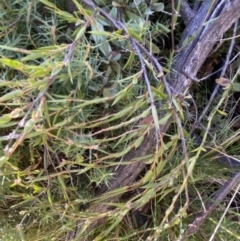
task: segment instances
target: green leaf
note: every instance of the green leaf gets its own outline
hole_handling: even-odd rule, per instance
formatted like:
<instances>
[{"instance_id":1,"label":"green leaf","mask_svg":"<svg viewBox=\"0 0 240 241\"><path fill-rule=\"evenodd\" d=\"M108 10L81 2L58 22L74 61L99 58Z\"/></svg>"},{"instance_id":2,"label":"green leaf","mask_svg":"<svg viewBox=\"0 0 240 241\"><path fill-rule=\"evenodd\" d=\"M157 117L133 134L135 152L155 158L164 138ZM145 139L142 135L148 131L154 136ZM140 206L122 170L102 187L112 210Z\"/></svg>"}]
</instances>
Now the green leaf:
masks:
<instances>
[{"instance_id":1,"label":"green leaf","mask_svg":"<svg viewBox=\"0 0 240 241\"><path fill-rule=\"evenodd\" d=\"M160 12L164 10L164 4L162 3L158 3L160 2L151 4L151 9L157 12Z\"/></svg>"},{"instance_id":2,"label":"green leaf","mask_svg":"<svg viewBox=\"0 0 240 241\"><path fill-rule=\"evenodd\" d=\"M90 32L104 32L105 30L103 26L100 22L93 22L95 23L91 24L91 27L92 31ZM100 44L104 42L107 39L105 38L107 37L103 36L93 34L91 35L93 39L96 44Z\"/></svg>"},{"instance_id":3,"label":"green leaf","mask_svg":"<svg viewBox=\"0 0 240 241\"><path fill-rule=\"evenodd\" d=\"M221 115L225 116L229 116L228 115L226 112L219 110L216 111Z\"/></svg>"},{"instance_id":4,"label":"green leaf","mask_svg":"<svg viewBox=\"0 0 240 241\"><path fill-rule=\"evenodd\" d=\"M27 54L31 54L33 52L25 49L20 48L16 48L4 45L0 45L0 48L9 50L14 52L18 52Z\"/></svg>"},{"instance_id":5,"label":"green leaf","mask_svg":"<svg viewBox=\"0 0 240 241\"><path fill-rule=\"evenodd\" d=\"M131 67L135 56L135 52L133 51L131 51L131 53L126 63L123 68L124 69L126 69L129 65Z\"/></svg>"},{"instance_id":6,"label":"green leaf","mask_svg":"<svg viewBox=\"0 0 240 241\"><path fill-rule=\"evenodd\" d=\"M1 157L0 158L0 169L9 159L9 158L5 156Z\"/></svg>"},{"instance_id":7,"label":"green leaf","mask_svg":"<svg viewBox=\"0 0 240 241\"><path fill-rule=\"evenodd\" d=\"M148 109L144 111L143 111L141 115L142 118L144 118L148 116L150 112L150 110Z\"/></svg>"},{"instance_id":8,"label":"green leaf","mask_svg":"<svg viewBox=\"0 0 240 241\"><path fill-rule=\"evenodd\" d=\"M116 158L121 157L128 153L131 149L131 148L129 145L127 148L123 149L123 151L115 154L117 155L115 156Z\"/></svg>"},{"instance_id":9,"label":"green leaf","mask_svg":"<svg viewBox=\"0 0 240 241\"><path fill-rule=\"evenodd\" d=\"M151 85L151 89L154 95L158 97L160 100L165 99L169 98L168 97L164 92L152 86Z\"/></svg>"},{"instance_id":10,"label":"green leaf","mask_svg":"<svg viewBox=\"0 0 240 241\"><path fill-rule=\"evenodd\" d=\"M148 41L146 38L145 43L147 47L153 55L154 54L160 53L160 49L153 43L149 41Z\"/></svg>"},{"instance_id":11,"label":"green leaf","mask_svg":"<svg viewBox=\"0 0 240 241\"><path fill-rule=\"evenodd\" d=\"M176 97L175 99L173 96L172 101L175 107L180 115L181 119L184 120L183 110L182 110L181 106L176 99Z\"/></svg>"},{"instance_id":12,"label":"green leaf","mask_svg":"<svg viewBox=\"0 0 240 241\"><path fill-rule=\"evenodd\" d=\"M54 68L51 73L51 77L55 76L62 70L62 66L60 66L55 68Z\"/></svg>"},{"instance_id":13,"label":"green leaf","mask_svg":"<svg viewBox=\"0 0 240 241\"><path fill-rule=\"evenodd\" d=\"M240 92L240 83L232 83L232 87L233 91L238 92Z\"/></svg>"},{"instance_id":14,"label":"green leaf","mask_svg":"<svg viewBox=\"0 0 240 241\"><path fill-rule=\"evenodd\" d=\"M167 113L164 117L159 120L158 124L162 125L163 124L167 123L171 117L173 115L171 113Z\"/></svg>"},{"instance_id":15,"label":"green leaf","mask_svg":"<svg viewBox=\"0 0 240 241\"><path fill-rule=\"evenodd\" d=\"M6 114L1 117L0 118L0 126L9 122L10 120L11 122L11 115L10 114Z\"/></svg>"},{"instance_id":16,"label":"green leaf","mask_svg":"<svg viewBox=\"0 0 240 241\"><path fill-rule=\"evenodd\" d=\"M142 42L142 40L141 36L134 32L135 31L131 28L126 29L128 30L128 34L135 39L140 42Z\"/></svg>"},{"instance_id":17,"label":"green leaf","mask_svg":"<svg viewBox=\"0 0 240 241\"><path fill-rule=\"evenodd\" d=\"M140 100L136 103L135 103L134 107L134 111L139 110L142 105L143 105L145 101L144 100L142 96L142 99L140 95Z\"/></svg>"},{"instance_id":18,"label":"green leaf","mask_svg":"<svg viewBox=\"0 0 240 241\"><path fill-rule=\"evenodd\" d=\"M32 119L31 119L27 121L24 127L24 133L27 133L31 131L35 125L36 123L37 122Z\"/></svg>"},{"instance_id":19,"label":"green leaf","mask_svg":"<svg viewBox=\"0 0 240 241\"><path fill-rule=\"evenodd\" d=\"M33 53L38 53L51 54L52 50L54 52L61 52L69 45L65 44L60 44L58 45L53 45L41 47L37 49L30 51Z\"/></svg>"},{"instance_id":20,"label":"green leaf","mask_svg":"<svg viewBox=\"0 0 240 241\"><path fill-rule=\"evenodd\" d=\"M119 3L113 1L112 4L113 7L121 7L123 6Z\"/></svg>"},{"instance_id":21,"label":"green leaf","mask_svg":"<svg viewBox=\"0 0 240 241\"><path fill-rule=\"evenodd\" d=\"M1 58L0 60L0 64L1 63L4 65L6 65L14 69L20 70L22 71L24 70L24 66L23 63L20 62L16 60L13 60L5 58Z\"/></svg>"},{"instance_id":22,"label":"green leaf","mask_svg":"<svg viewBox=\"0 0 240 241\"><path fill-rule=\"evenodd\" d=\"M34 52L36 53L32 53L25 57L21 59L21 61L25 61L34 60L40 58L41 58L46 54L43 52Z\"/></svg>"},{"instance_id":23,"label":"green leaf","mask_svg":"<svg viewBox=\"0 0 240 241\"><path fill-rule=\"evenodd\" d=\"M142 136L141 136L135 141L134 145L136 149L139 147L144 139L144 135Z\"/></svg>"},{"instance_id":24,"label":"green leaf","mask_svg":"<svg viewBox=\"0 0 240 241\"><path fill-rule=\"evenodd\" d=\"M104 31L100 31L94 30L96 31L89 31L87 32L93 35L104 37L110 37L111 35L111 33Z\"/></svg>"},{"instance_id":25,"label":"green leaf","mask_svg":"<svg viewBox=\"0 0 240 241\"><path fill-rule=\"evenodd\" d=\"M164 32L169 33L171 30L164 25L160 23L158 23L158 27L160 27Z\"/></svg>"},{"instance_id":26,"label":"green leaf","mask_svg":"<svg viewBox=\"0 0 240 241\"><path fill-rule=\"evenodd\" d=\"M134 76L132 80L132 82L134 85L138 83L138 77L136 76Z\"/></svg>"},{"instance_id":27,"label":"green leaf","mask_svg":"<svg viewBox=\"0 0 240 241\"><path fill-rule=\"evenodd\" d=\"M121 29L115 31L111 34L114 35L115 35L119 37L123 35L122 34L123 30Z\"/></svg>"},{"instance_id":28,"label":"green leaf","mask_svg":"<svg viewBox=\"0 0 240 241\"><path fill-rule=\"evenodd\" d=\"M47 6L54 9L59 9L56 7L57 6L52 3L46 0L40 0L40 2L41 2Z\"/></svg>"},{"instance_id":29,"label":"green leaf","mask_svg":"<svg viewBox=\"0 0 240 241\"><path fill-rule=\"evenodd\" d=\"M152 170L148 170L146 174L145 175L141 180L143 184L148 183L151 179L153 175L153 171Z\"/></svg>"},{"instance_id":30,"label":"green leaf","mask_svg":"<svg viewBox=\"0 0 240 241\"><path fill-rule=\"evenodd\" d=\"M129 85L124 89L118 93L118 95L114 101L112 105L113 106L114 105L121 99L125 96L126 96L128 91L130 91L131 87L132 89L132 84Z\"/></svg>"},{"instance_id":31,"label":"green leaf","mask_svg":"<svg viewBox=\"0 0 240 241\"><path fill-rule=\"evenodd\" d=\"M103 54L107 57L110 55L111 50L112 50L110 45L108 41L103 41L101 45L100 44L99 48Z\"/></svg>"},{"instance_id":32,"label":"green leaf","mask_svg":"<svg viewBox=\"0 0 240 241\"><path fill-rule=\"evenodd\" d=\"M76 6L77 8L81 13L82 14L86 17L88 21L93 21L93 19L91 17L91 11L84 9L81 4L80 4L78 0L72 0Z\"/></svg>"},{"instance_id":33,"label":"green leaf","mask_svg":"<svg viewBox=\"0 0 240 241\"><path fill-rule=\"evenodd\" d=\"M130 19L134 21L136 23L141 23L139 22L143 21L142 17L141 17L137 15L132 12L128 11L126 11L126 13L129 18Z\"/></svg>"},{"instance_id":34,"label":"green leaf","mask_svg":"<svg viewBox=\"0 0 240 241\"><path fill-rule=\"evenodd\" d=\"M13 91L4 95L1 97L0 98L0 103L5 102L5 101L20 97L24 94L24 91L20 90L17 90Z\"/></svg>"},{"instance_id":35,"label":"green leaf","mask_svg":"<svg viewBox=\"0 0 240 241\"><path fill-rule=\"evenodd\" d=\"M77 34L77 35L75 39L77 40L81 38L81 36L82 38L86 31L86 26L85 26L81 27L81 28Z\"/></svg>"},{"instance_id":36,"label":"green leaf","mask_svg":"<svg viewBox=\"0 0 240 241\"><path fill-rule=\"evenodd\" d=\"M151 107L152 113L153 118L155 127L158 129L159 129L159 124L158 123L159 121L157 112L156 107L155 105Z\"/></svg>"},{"instance_id":37,"label":"green leaf","mask_svg":"<svg viewBox=\"0 0 240 241\"><path fill-rule=\"evenodd\" d=\"M104 88L103 91L103 97L107 97L111 96L111 93L110 88Z\"/></svg>"},{"instance_id":38,"label":"green leaf","mask_svg":"<svg viewBox=\"0 0 240 241\"><path fill-rule=\"evenodd\" d=\"M29 70L31 69L30 73L30 77L34 78L39 77L37 78L42 78L47 76L51 70L50 68L46 68L39 66L35 66L38 68L28 68ZM29 65L28 67L30 67Z\"/></svg>"},{"instance_id":39,"label":"green leaf","mask_svg":"<svg viewBox=\"0 0 240 241\"><path fill-rule=\"evenodd\" d=\"M147 8L146 9L144 13L146 15L150 15L154 13L153 9L152 11L150 7L149 7Z\"/></svg>"}]
</instances>

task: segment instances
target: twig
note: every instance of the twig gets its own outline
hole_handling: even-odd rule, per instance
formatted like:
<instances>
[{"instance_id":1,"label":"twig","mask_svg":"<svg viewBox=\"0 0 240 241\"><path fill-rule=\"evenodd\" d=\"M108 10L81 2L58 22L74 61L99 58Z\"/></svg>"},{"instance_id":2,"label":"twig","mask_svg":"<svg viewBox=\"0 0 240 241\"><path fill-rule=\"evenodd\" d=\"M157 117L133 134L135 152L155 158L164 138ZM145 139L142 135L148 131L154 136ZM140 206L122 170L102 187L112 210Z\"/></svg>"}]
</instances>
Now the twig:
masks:
<instances>
[{"instance_id":1,"label":"twig","mask_svg":"<svg viewBox=\"0 0 240 241\"><path fill-rule=\"evenodd\" d=\"M217 192L214 197L212 202L207 206L205 211L201 212L191 225L189 225L185 236L190 236L194 234L200 227L206 219L212 212L217 206L226 196L240 181L240 172L236 174L235 174L232 180L230 180L223 185ZM225 64L221 73L221 77L224 74L229 63L229 61L233 48L235 42L235 38L233 37L229 48L228 53ZM212 95L209 102L211 103L219 87L220 86L217 86L212 94ZM236 36L237 27L238 25L238 21L236 21L234 25L233 36ZM208 104L207 107L203 110L205 111L209 108ZM205 115L206 111L203 116L202 114L199 119L201 120L201 118ZM184 240L183 238L179 240Z\"/></svg>"},{"instance_id":2,"label":"twig","mask_svg":"<svg viewBox=\"0 0 240 241\"><path fill-rule=\"evenodd\" d=\"M184 93L189 87L192 81L182 74L182 68L183 64L187 65L191 64L192 58L195 58L200 52L198 65L194 68L190 68L194 75L199 69L199 67L208 55L212 47L219 37L221 33L222 35L239 16L239 11L238 0L231 1L232 7L226 14L221 14L221 18L213 23L202 40L196 46L184 52L180 51L179 57L175 62L174 68L170 71L177 73L170 81L174 84L174 88L178 90L179 93ZM148 135L136 150L131 150L124 158L125 161L131 161L129 165L125 166L121 165L117 171L114 179L112 180L110 189L106 187L102 190L100 194L126 186L126 188L135 187L133 184L140 172L145 166L145 159L138 162L132 162L134 160L141 156L148 154L153 153L153 147L155 140L154 130L150 130ZM98 213L102 214L100 218L90 217L84 222L82 219L76 226L75 232L70 233L68 237L77 240L83 240L84 238L81 232L84 232L86 238L89 238L89 234L97 227L106 222L107 217L111 215L109 212L109 204L117 201L122 193L113 196L103 195L104 202L99 202L93 205L88 209L90 213ZM162 126L162 131L165 132L171 123L169 121ZM187 187L184 183L175 198L178 198L182 191ZM118 24L114 18L112 24L118 29L122 29ZM136 43L140 51L144 54L141 44L136 41ZM149 61L157 70L158 63L153 61ZM165 225L168 215L166 215L161 225ZM88 6L89 1L83 0L84 3ZM90 5L95 8L95 4L90 1ZM102 16L104 11L101 8L99 11ZM101 233L96 240L103 237ZM227 20L229 21L224 25L222 22ZM171 93L169 85L165 85L168 89ZM176 199L172 202L173 207L177 199ZM106 19L113 19L109 16L106 16ZM187 181L188 177L184 177L184 181ZM216 27L219 27L219 31L216 32ZM186 56L193 56L190 58L186 59ZM192 30L192 29L191 25L188 30ZM202 26L197 25L197 29ZM193 31L189 31L190 35ZM212 40L209 45L210 38ZM89 224L89 219L92 222ZM206 1L210 3L210 0ZM128 33L124 33L128 36ZM159 114L165 114L163 112ZM198 51L195 50L197 47Z\"/></svg>"},{"instance_id":3,"label":"twig","mask_svg":"<svg viewBox=\"0 0 240 241\"><path fill-rule=\"evenodd\" d=\"M175 16L176 12L174 2L174 0L172 0L172 4L170 5L172 5L171 10L172 8L171 24L171 50L173 53L175 49L174 42L175 39L174 38L175 22Z\"/></svg>"},{"instance_id":4,"label":"twig","mask_svg":"<svg viewBox=\"0 0 240 241\"><path fill-rule=\"evenodd\" d=\"M65 57L63 61L64 66L68 66L67 65L71 59L71 58L73 54L73 52L78 42L79 41L75 39L69 46L68 52ZM90 20L89 20L84 24L84 28L86 29L90 24ZM96 15L96 11L94 11L91 17L91 19L95 17Z\"/></svg>"},{"instance_id":5,"label":"twig","mask_svg":"<svg viewBox=\"0 0 240 241\"><path fill-rule=\"evenodd\" d=\"M129 35L129 39L133 48L136 52L140 61L141 65L141 68L145 82L147 86L148 92L150 99L152 112L155 105L150 83L144 61L142 55L140 51L141 50L146 54L147 52L147 56L151 56L151 60L154 60L154 63L158 70L161 71L162 75L163 75L162 69L159 63L156 66L157 61L144 47L131 37ZM121 22L114 19L106 12L102 9L99 9L100 13L108 20L112 23L115 28L119 29L123 29L124 33L128 35L128 32L126 28ZM159 145L159 135L160 131L159 127L155 122L156 142L156 147L160 146ZM96 5L91 1L87 0L83 0L84 3L88 6L94 10L96 9Z\"/></svg>"},{"instance_id":6,"label":"twig","mask_svg":"<svg viewBox=\"0 0 240 241\"><path fill-rule=\"evenodd\" d=\"M230 60L230 57L232 53L233 48L235 43L235 39L237 28L238 22L235 22L234 27L233 34L233 38L232 36L231 42L226 59L225 63L220 76L223 76L225 73ZM206 114L212 102L218 91L219 87L219 85L217 85L214 90L206 106L202 112L199 118L196 123L196 124L200 123L203 118ZM191 132L192 133L194 131L195 127L196 126L194 126Z\"/></svg>"},{"instance_id":7,"label":"twig","mask_svg":"<svg viewBox=\"0 0 240 241\"><path fill-rule=\"evenodd\" d=\"M205 211L200 213L193 223L189 225L187 230L186 233L187 236L193 235L200 227L201 225L211 213L217 206L226 196L240 181L240 172L236 174L235 175L231 180L230 180L223 185L216 193L214 197L212 202L207 206Z\"/></svg>"},{"instance_id":8,"label":"twig","mask_svg":"<svg viewBox=\"0 0 240 241\"><path fill-rule=\"evenodd\" d=\"M53 77L49 77L49 80L47 84L43 90L43 91L39 93L39 94L36 98L32 103L29 108L27 112L18 124L16 128L11 135L12 137L16 136L17 131L24 125L28 116L34 107L40 99L44 96L47 91L49 87L53 82L56 76L51 76ZM8 144L5 149L7 150L5 154L5 156L9 158L17 147L16 143L20 144L20 139L21 141L24 136L20 134L16 140L15 145L14 143L12 147L11 148L12 142L14 138L11 138Z\"/></svg>"},{"instance_id":9,"label":"twig","mask_svg":"<svg viewBox=\"0 0 240 241\"><path fill-rule=\"evenodd\" d=\"M210 241L212 241L218 229L221 224L222 221L230 207L236 196L236 195L238 192L240 188L240 182L235 190L234 194L233 194L231 199L228 204L223 214L222 215L221 219L219 220L218 224L215 229L209 240Z\"/></svg>"},{"instance_id":10,"label":"twig","mask_svg":"<svg viewBox=\"0 0 240 241\"><path fill-rule=\"evenodd\" d=\"M186 142L184 136L182 125L179 117L177 113L174 110L175 114L174 112L176 120L176 121L180 135L181 143L182 143L183 159L186 160L188 159L188 155L187 151Z\"/></svg>"},{"instance_id":11,"label":"twig","mask_svg":"<svg viewBox=\"0 0 240 241\"><path fill-rule=\"evenodd\" d=\"M22 119L18 124L16 128L11 135L13 137L15 137L17 132L18 131L20 127L24 126L26 120L34 107L39 100L44 96L47 91L49 87L53 82L57 75L58 74L55 74L48 78L49 81L43 90L32 103L29 108L27 112ZM24 137L24 136L22 133L17 139L14 145L10 148L11 145L14 138L11 138L8 144L5 149L6 149L6 154L4 155L9 158L20 143L20 141L22 141ZM77 43L77 40L74 40L70 45L69 50L63 61L63 66L67 66L67 65L71 58L74 50ZM89 26L90 22L91 21L87 21L84 26L85 28ZM94 13L92 15L93 18L96 14L96 11L94 11Z\"/></svg>"},{"instance_id":12,"label":"twig","mask_svg":"<svg viewBox=\"0 0 240 241\"><path fill-rule=\"evenodd\" d=\"M157 74L157 78L161 78L163 81L166 91L170 98L172 92L171 91L169 85L166 80L161 66L156 58L152 55L149 52L144 46L137 41L135 39L131 38L135 45L146 55L153 65L156 70ZM99 11L101 15L111 22L113 26L117 29L122 29L122 27L121 23L110 16L104 9L100 8ZM94 10L98 7L90 0L82 0L87 6ZM128 33L126 29L123 29L124 33L127 34L129 34Z\"/></svg>"},{"instance_id":13,"label":"twig","mask_svg":"<svg viewBox=\"0 0 240 241\"><path fill-rule=\"evenodd\" d=\"M57 74L51 76L48 78L48 82L43 91L39 93L39 94L36 98L32 103L29 108L27 112L18 124L16 128L11 135L13 137L15 137L17 132L18 131L20 127L24 126L25 123L29 115L36 104L45 94L50 86L52 84L58 73L55 73ZM24 133L20 135L17 137L15 144L14 143L12 147L11 145L14 138L11 138L8 144L5 149L6 149L6 153L5 156L9 158L20 143L24 138ZM72 56L74 50L77 43L77 40L74 40L70 45L69 50L63 61L63 66L66 66L70 60ZM91 21L87 21L84 26L85 28L89 26L90 22ZM96 11L94 11L94 13L92 15L93 18L96 14Z\"/></svg>"}]
</instances>

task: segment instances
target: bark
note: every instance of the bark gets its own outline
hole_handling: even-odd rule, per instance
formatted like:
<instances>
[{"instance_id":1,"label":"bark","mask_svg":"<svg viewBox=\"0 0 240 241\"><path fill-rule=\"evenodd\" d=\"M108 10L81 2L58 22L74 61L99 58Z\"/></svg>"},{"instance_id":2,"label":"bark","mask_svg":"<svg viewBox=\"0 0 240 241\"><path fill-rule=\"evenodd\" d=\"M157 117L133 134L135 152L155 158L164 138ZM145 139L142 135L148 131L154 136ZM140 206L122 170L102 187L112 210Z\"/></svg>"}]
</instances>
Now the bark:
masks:
<instances>
[{"instance_id":1,"label":"bark","mask_svg":"<svg viewBox=\"0 0 240 241\"><path fill-rule=\"evenodd\" d=\"M181 4L180 13L183 20L186 26L194 17L195 15L195 13L190 7L186 0L181 0ZM179 1L175 0L176 4L178 4L178 2Z\"/></svg>"}]
</instances>

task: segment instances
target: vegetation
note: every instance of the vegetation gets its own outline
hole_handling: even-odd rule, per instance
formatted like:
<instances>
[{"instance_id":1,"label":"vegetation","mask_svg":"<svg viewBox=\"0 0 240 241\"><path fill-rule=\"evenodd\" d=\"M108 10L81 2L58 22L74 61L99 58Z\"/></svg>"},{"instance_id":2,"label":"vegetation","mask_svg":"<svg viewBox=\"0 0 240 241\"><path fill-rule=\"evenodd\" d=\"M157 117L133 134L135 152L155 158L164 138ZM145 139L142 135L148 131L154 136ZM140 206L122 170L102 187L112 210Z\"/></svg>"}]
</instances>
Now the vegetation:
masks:
<instances>
[{"instance_id":1,"label":"vegetation","mask_svg":"<svg viewBox=\"0 0 240 241\"><path fill-rule=\"evenodd\" d=\"M239 89L237 82L239 63L237 57L232 65L228 65L227 74L232 83L227 78L219 80L221 85L226 82L223 94L216 97L195 133L203 138L202 144L197 145L192 137L194 123L208 102L209 89L204 81L199 85L195 84L184 96L169 95L163 76L169 76L176 54L177 45L181 39L184 25L180 16L174 13L172 3L152 1L148 3L142 0L130 2L95 1L97 8L77 1L23 0L2 0L0 7L0 147L0 211L2 218L0 222L0 241L19 240L67 240L78 224L82 225L75 239L102 240L181 240L183 233L212 199L214 193L232 176L232 169L218 164L217 153L229 154L237 159L240 150L236 111L228 111L238 104L233 96ZM239 213L239 192L236 187L215 209L189 240L240 240ZM117 170L135 163L145 163L140 173L136 175L135 182L113 187L112 180L117 180ZM230 29L224 36L227 40L216 52L211 54L198 73L199 77L206 76L212 72L213 63L228 53L232 34ZM155 133L153 149L143 155L139 152L136 158L125 158L132 152L137 153L150 134ZM98 212L93 208L104 203L108 206L108 212ZM231 59L238 55L240 42L236 39L234 50L231 54ZM107 217L90 230L88 224ZM162 72L156 72L154 60L161 64ZM167 123L170 127L163 132L161 127ZM175 10L179 13L180 3L176 3ZM186 140L186 145L180 144L183 136ZM234 37L240 35L238 25ZM71 12L70 5L76 10Z\"/></svg>"}]
</instances>

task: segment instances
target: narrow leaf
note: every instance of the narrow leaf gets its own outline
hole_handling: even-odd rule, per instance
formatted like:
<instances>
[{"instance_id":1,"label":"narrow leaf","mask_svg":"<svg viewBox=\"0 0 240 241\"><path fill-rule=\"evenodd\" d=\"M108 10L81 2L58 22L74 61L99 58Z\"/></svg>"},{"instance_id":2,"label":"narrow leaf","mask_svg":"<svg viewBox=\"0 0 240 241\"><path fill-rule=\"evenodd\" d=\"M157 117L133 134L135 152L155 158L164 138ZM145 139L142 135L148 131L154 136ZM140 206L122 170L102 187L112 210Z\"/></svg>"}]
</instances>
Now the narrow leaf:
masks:
<instances>
[{"instance_id":1,"label":"narrow leaf","mask_svg":"<svg viewBox=\"0 0 240 241\"><path fill-rule=\"evenodd\" d=\"M16 90L14 91L13 91L4 95L1 97L0 98L0 103L5 101L20 97L25 93L21 90Z\"/></svg>"}]
</instances>

